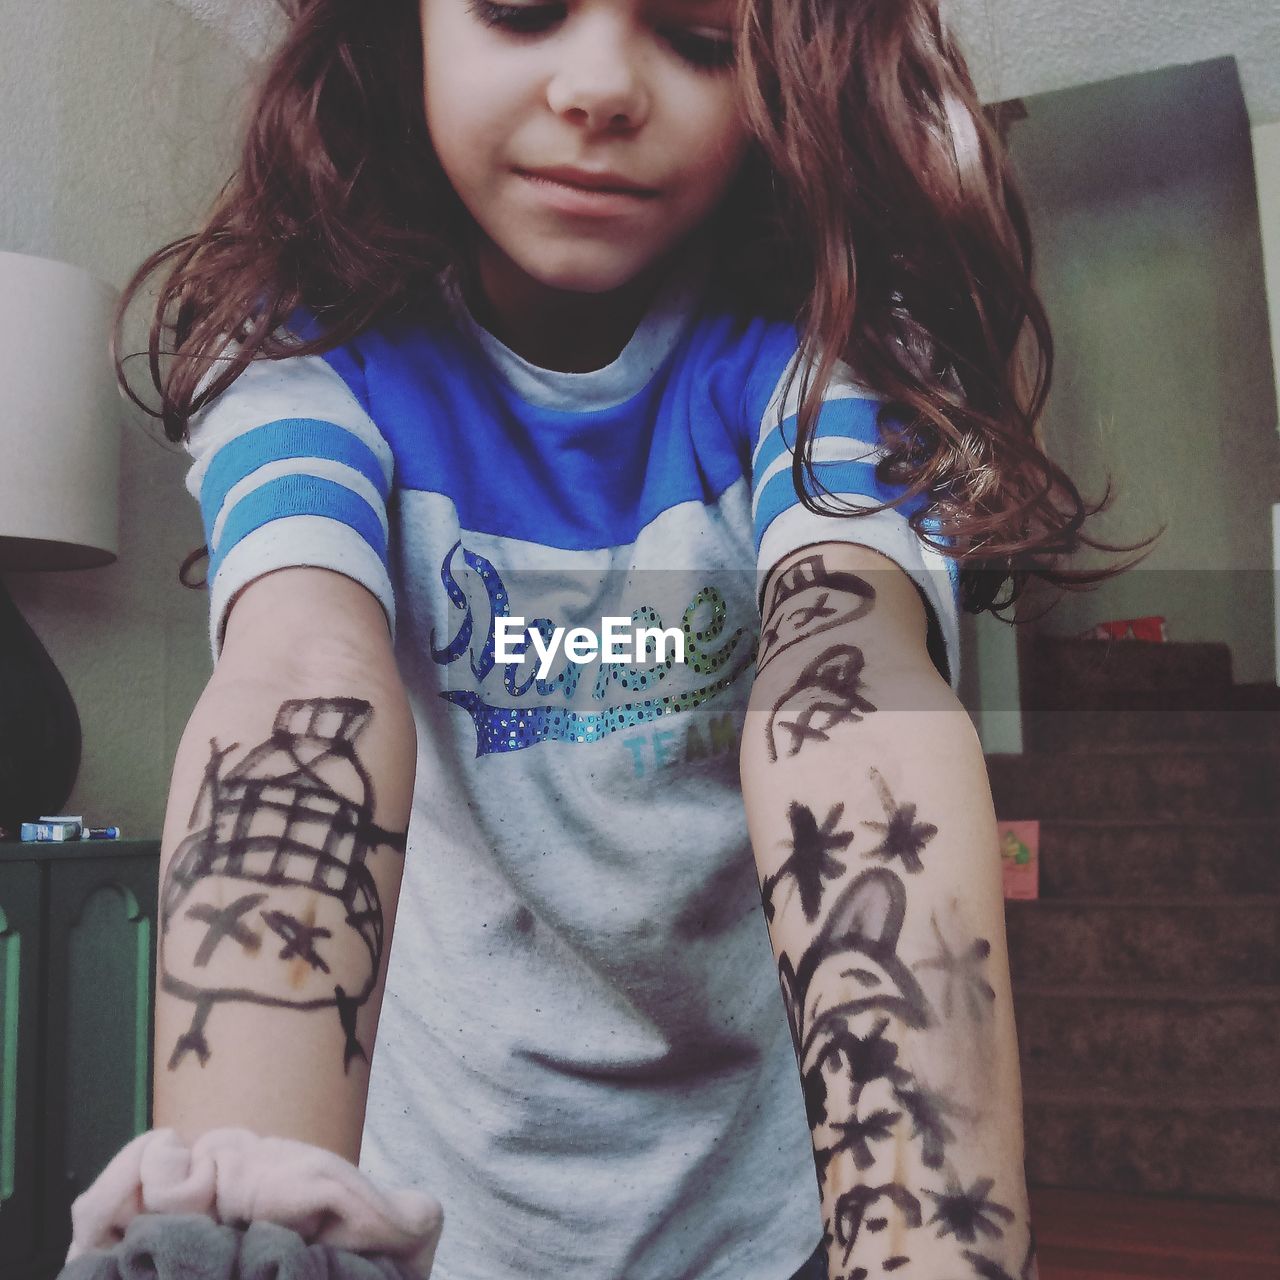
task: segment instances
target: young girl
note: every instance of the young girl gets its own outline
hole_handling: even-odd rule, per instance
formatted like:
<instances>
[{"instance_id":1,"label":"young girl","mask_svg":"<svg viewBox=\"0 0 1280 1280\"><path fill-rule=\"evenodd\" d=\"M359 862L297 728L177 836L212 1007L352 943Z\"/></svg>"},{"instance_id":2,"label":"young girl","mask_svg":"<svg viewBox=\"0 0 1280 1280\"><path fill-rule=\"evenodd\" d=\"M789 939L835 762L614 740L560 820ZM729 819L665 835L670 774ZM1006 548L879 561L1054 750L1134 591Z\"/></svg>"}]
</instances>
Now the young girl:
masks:
<instances>
[{"instance_id":1,"label":"young girl","mask_svg":"<svg viewBox=\"0 0 1280 1280\"><path fill-rule=\"evenodd\" d=\"M160 276L150 364L170 437L187 440L207 532L215 667L175 763L164 841L156 1028L155 1119L188 1144L231 1126L360 1161L369 1186L428 1191L445 1209L434 1273L444 1280L785 1280L789 1277L1033 1277L996 832L980 748L957 699L957 611L1010 603L1031 575L1069 582L1055 559L1082 543L1083 502L1034 440L1051 364L1047 322L1030 286L1027 225L1001 150L932 0L299 0L255 102L241 166L203 229L154 255L134 284ZM599 645L620 627L671 632L610 657ZM221 1170L220 1198L254 1165Z\"/></svg>"}]
</instances>

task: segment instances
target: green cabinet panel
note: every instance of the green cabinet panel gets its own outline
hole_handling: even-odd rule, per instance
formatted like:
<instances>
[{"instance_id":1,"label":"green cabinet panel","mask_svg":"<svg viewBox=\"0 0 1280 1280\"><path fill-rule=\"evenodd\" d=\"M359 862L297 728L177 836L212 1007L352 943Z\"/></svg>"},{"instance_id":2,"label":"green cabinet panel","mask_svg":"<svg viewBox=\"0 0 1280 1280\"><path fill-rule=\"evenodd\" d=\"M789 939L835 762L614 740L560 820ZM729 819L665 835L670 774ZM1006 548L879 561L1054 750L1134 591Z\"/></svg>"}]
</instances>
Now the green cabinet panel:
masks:
<instances>
[{"instance_id":1,"label":"green cabinet panel","mask_svg":"<svg viewBox=\"0 0 1280 1280\"><path fill-rule=\"evenodd\" d=\"M6 903L12 887L34 878L37 903L32 934L37 962L29 966L24 949L21 982L29 981L35 1019L20 1022L18 1062L33 1061L29 1077L20 1075L16 1087L17 1110L27 1115L32 1159L16 1161L14 1202L25 1206L21 1214L0 1203L0 1253L13 1280L48 1280L58 1271L70 1237L70 1205L118 1149L150 1125L150 1053L158 859L158 842L97 844L0 846L0 903ZM15 1251L8 1249L11 1217Z\"/></svg>"},{"instance_id":2,"label":"green cabinet panel","mask_svg":"<svg viewBox=\"0 0 1280 1280\"><path fill-rule=\"evenodd\" d=\"M39 1128L42 1065L39 1054L42 1040L40 987L43 924L42 881L39 867L26 863L0 867L0 1257L19 1266L35 1266L39 1252L39 1179L43 1156Z\"/></svg>"}]
</instances>

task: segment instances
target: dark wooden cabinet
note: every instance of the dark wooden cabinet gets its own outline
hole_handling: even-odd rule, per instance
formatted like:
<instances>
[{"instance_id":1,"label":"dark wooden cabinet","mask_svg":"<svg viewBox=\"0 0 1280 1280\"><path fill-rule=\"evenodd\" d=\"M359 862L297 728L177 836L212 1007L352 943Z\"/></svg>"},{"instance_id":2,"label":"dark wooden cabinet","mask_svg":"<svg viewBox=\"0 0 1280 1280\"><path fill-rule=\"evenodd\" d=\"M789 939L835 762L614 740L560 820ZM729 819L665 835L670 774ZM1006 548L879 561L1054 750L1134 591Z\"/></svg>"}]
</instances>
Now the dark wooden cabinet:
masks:
<instances>
[{"instance_id":1,"label":"dark wooden cabinet","mask_svg":"<svg viewBox=\"0 0 1280 1280\"><path fill-rule=\"evenodd\" d=\"M159 842L123 841L58 845L0 844L0 1272L9 1280L49 1280L59 1271L70 1236L70 1204L122 1145L149 1126L152 1012Z\"/></svg>"}]
</instances>

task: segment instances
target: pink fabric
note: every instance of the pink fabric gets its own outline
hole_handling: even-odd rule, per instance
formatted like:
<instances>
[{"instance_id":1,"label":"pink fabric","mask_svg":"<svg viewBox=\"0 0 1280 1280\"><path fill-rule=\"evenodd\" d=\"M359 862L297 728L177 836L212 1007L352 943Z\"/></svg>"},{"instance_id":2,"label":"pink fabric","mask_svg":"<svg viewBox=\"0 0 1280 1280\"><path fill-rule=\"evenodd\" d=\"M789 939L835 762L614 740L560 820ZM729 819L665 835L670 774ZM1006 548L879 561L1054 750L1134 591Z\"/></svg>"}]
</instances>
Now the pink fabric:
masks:
<instances>
[{"instance_id":1,"label":"pink fabric","mask_svg":"<svg viewBox=\"0 0 1280 1280\"><path fill-rule=\"evenodd\" d=\"M294 1230L306 1240L364 1253L380 1253L403 1260L422 1276L428 1277L443 1222L443 1209L433 1197L416 1191L381 1192L357 1167L336 1154L296 1140L260 1136L243 1129L220 1129L203 1134L189 1149L171 1128L146 1132L124 1147L72 1206L73 1236L67 1262L93 1249L109 1249L120 1241L129 1222L140 1213L205 1214L220 1222L239 1225L265 1220Z\"/></svg>"}]
</instances>

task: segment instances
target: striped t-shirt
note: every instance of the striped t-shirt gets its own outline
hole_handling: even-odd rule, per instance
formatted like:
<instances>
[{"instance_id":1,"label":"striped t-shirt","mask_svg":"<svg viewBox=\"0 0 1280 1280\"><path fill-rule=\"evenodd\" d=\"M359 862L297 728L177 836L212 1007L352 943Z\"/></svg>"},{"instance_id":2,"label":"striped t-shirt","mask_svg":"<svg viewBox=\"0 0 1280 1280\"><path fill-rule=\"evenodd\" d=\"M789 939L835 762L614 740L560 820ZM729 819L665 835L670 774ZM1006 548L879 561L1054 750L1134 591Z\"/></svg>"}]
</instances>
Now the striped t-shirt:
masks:
<instances>
[{"instance_id":1,"label":"striped t-shirt","mask_svg":"<svg viewBox=\"0 0 1280 1280\"><path fill-rule=\"evenodd\" d=\"M384 1184L420 1186L440 1198L447 1214L434 1274L442 1280L784 1280L813 1252L821 1231L808 1126L758 890L738 776L738 743L752 678L763 572L797 548L831 539L865 544L889 556L915 580L927 604L938 664L957 676L956 575L908 526L909 509L830 519L803 508L790 472L799 378L784 404L779 393L798 346L793 324L737 319L707 303L703 272L669 279L616 361L592 373L560 373L533 367L473 321L455 286L440 318L391 320L330 354L255 364L192 424L190 490L201 502L211 554L211 640L216 655L229 602L257 575L294 564L327 567L363 583L384 606L418 728L418 769L399 908L372 1074L361 1164ZM605 615L683 631L685 662L558 663L540 678L533 665L501 660L497 619L520 617L537 629L598 625ZM832 495L864 505L893 495L876 478L878 402L841 365L818 418L817 474Z\"/></svg>"}]
</instances>

